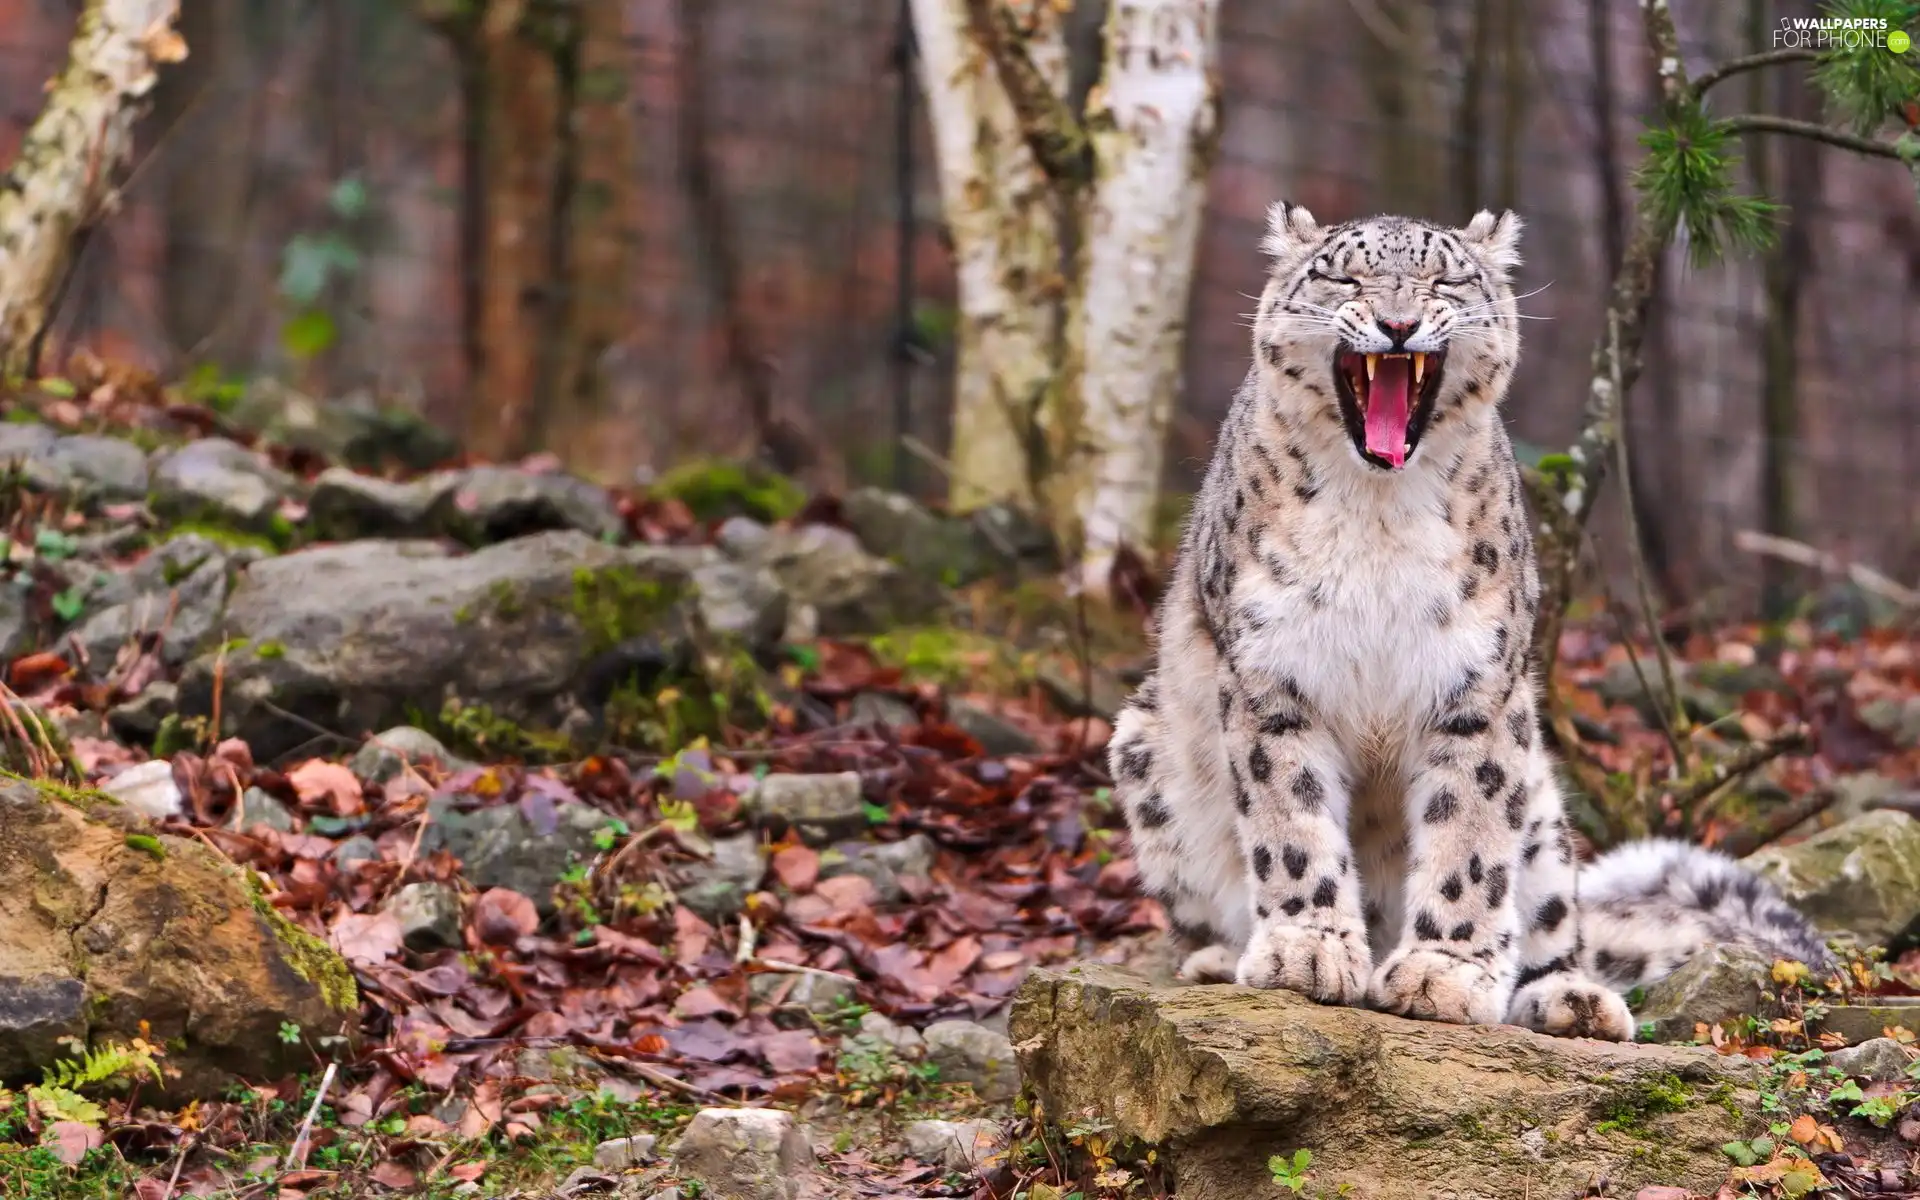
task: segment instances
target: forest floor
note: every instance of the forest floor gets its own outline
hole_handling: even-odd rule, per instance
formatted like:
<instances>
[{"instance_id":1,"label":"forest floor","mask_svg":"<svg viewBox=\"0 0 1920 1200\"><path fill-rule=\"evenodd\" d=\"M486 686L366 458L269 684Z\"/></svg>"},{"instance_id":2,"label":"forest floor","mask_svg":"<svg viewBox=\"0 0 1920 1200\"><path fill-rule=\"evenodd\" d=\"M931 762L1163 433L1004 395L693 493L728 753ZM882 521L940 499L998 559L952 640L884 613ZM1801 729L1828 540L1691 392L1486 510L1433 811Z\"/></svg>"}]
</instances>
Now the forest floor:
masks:
<instances>
[{"instance_id":1,"label":"forest floor","mask_svg":"<svg viewBox=\"0 0 1920 1200\"><path fill-rule=\"evenodd\" d=\"M653 722L653 743L553 756L486 722L436 726L443 756L336 734L310 750L261 762L243 739L188 738L163 745L180 802L159 828L200 840L273 881L272 904L345 955L360 987L363 1045L339 1064L314 1030L283 1031L312 1050L312 1069L176 1107L149 1104L138 1087L99 1095L96 1119L56 1130L18 1093L0 1093L0 1196L91 1198L653 1195L677 1183L666 1154L701 1109L773 1106L803 1118L824 1192L853 1196L1117 1196L1152 1192L1154 1172L1119 1162L1098 1134L1046 1135L1015 1104L991 1047L1003 1044L1007 1004L1029 968L1100 959L1165 974L1164 912L1141 894L1103 761L1113 703L1145 659L1140 613L1097 616L1032 583L976 585L959 596L974 620L784 643L760 686L757 720L720 719L705 738ZM1797 836L1875 805L1910 806L1920 785L1920 636L1868 622L1861 598L1841 593L1788 622L1690 627L1671 639L1695 723L1686 743L1718 756L1798 722L1813 731L1813 752L1777 758L1716 802L1691 834L1752 849L1758 840ZM1598 777L1623 794L1657 797L1672 751L1610 622L1585 621L1566 632L1557 679ZM13 693L62 722L89 783L104 784L157 749L106 717L181 673L150 640L122 657L111 693L57 640L16 656L7 675ZM476 881L434 825L448 809L508 810L531 845L577 804L601 814L588 851L547 881L544 897ZM135 520L128 506L69 510L9 495L15 563ZM768 777L856 774L855 801L785 822L743 803ZM720 523L637 493L621 497L632 539L684 545L710 541ZM64 435L93 429L127 437L125 413L85 399L15 400ZM1759 1026L1712 1034L1723 1052L1762 1057L1795 1052L1793 1031ZM102 571L136 572L167 527L97 558ZM979 1153L947 1161L922 1120L959 1122ZM1875 986L1904 993L1920 982L1920 958L1891 963ZM422 884L454 900L449 918L396 900ZM1793 1195L1780 1171L1722 1195ZM1782 1135L1780 1147L1813 1146L1847 1117ZM957 1019L985 1029L942 1041L914 1032ZM1829 1170L1835 1194L1902 1194L1851 1183ZM309 476L317 463L276 451L282 469ZM539 864L492 863L489 880Z\"/></svg>"}]
</instances>

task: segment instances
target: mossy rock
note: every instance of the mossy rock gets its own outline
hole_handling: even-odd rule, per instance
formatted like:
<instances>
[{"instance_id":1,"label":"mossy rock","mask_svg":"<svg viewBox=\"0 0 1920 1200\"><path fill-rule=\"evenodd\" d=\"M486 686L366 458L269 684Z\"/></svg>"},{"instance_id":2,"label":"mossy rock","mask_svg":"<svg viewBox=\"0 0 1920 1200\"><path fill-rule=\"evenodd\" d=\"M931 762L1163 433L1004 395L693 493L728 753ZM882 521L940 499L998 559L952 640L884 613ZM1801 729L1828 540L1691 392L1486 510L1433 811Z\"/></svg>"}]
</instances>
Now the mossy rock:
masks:
<instances>
[{"instance_id":1,"label":"mossy rock","mask_svg":"<svg viewBox=\"0 0 1920 1200\"><path fill-rule=\"evenodd\" d=\"M1027 1087L1049 1118L1064 1125L1088 1116L1112 1124L1116 1138L1156 1148L1173 1168L1183 1198L1270 1200L1276 1190L1266 1163L1274 1155L1309 1149L1316 1194L1365 1196L1370 1200L1425 1200L1438 1195L1481 1198L1576 1195L1595 1179L1609 1178L1620 1196L1654 1184L1714 1192L1729 1168L1719 1146L1761 1131L1756 1065L1701 1049L1548 1038L1509 1026L1473 1027L1412 1021L1365 1010L1319 1005L1291 993L1229 986L1162 987L1120 967L1092 966L1032 972L1016 997L1009 1026Z\"/></svg>"},{"instance_id":2,"label":"mossy rock","mask_svg":"<svg viewBox=\"0 0 1920 1200\"><path fill-rule=\"evenodd\" d=\"M655 500L680 500L700 520L711 521L733 516L744 516L768 523L789 519L798 513L807 501L803 489L792 479L755 464L716 459L689 462L661 474L648 491Z\"/></svg>"},{"instance_id":3,"label":"mossy rock","mask_svg":"<svg viewBox=\"0 0 1920 1200\"><path fill-rule=\"evenodd\" d=\"M356 1041L358 998L351 970L324 942L300 929L269 904L255 877L194 840L156 833L139 815L96 792L13 778L0 780L0 890L32 902L0 908L0 944L8 948L0 974L0 1083L38 1077L41 1068L71 1053L61 1042L72 1036L93 1044L141 1035L170 1047L164 1064L176 1071L159 1090L174 1098L214 1095L236 1078L272 1078L312 1067L311 1050L282 1040L283 1025L298 1025L308 1042L336 1036Z\"/></svg>"}]
</instances>

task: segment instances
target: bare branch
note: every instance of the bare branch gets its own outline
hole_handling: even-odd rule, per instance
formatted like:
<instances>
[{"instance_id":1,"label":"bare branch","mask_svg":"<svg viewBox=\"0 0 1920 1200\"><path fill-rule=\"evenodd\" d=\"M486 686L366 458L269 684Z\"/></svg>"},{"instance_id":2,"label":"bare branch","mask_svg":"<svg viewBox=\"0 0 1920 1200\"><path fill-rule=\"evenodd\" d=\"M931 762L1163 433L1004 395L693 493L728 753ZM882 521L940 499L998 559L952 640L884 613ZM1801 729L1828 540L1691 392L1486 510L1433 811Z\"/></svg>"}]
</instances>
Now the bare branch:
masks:
<instances>
[{"instance_id":1,"label":"bare branch","mask_svg":"<svg viewBox=\"0 0 1920 1200\"><path fill-rule=\"evenodd\" d=\"M1830 575L1844 575L1861 589L1892 601L1903 608L1920 608L1920 592L1905 586L1872 567L1845 561L1839 557L1791 539L1749 530L1741 530L1732 535L1735 547L1745 552L1767 556L1818 570Z\"/></svg>"},{"instance_id":2,"label":"bare branch","mask_svg":"<svg viewBox=\"0 0 1920 1200\"><path fill-rule=\"evenodd\" d=\"M1079 188L1091 182L1093 175L1092 147L1078 119L1064 99L1057 94L1026 51L1025 36L1011 10L1000 0L966 0L968 23L973 36L987 49L1014 109L1025 141L1046 175L1058 187Z\"/></svg>"},{"instance_id":3,"label":"bare branch","mask_svg":"<svg viewBox=\"0 0 1920 1200\"><path fill-rule=\"evenodd\" d=\"M1701 73L1691 84L1694 96L1702 96L1715 85L1734 75L1774 65L1800 61L1813 61L1819 59L1819 52L1811 49L1783 49L1745 56L1718 63Z\"/></svg>"},{"instance_id":4,"label":"bare branch","mask_svg":"<svg viewBox=\"0 0 1920 1200\"><path fill-rule=\"evenodd\" d=\"M1818 123L1764 114L1742 114L1726 119L1724 123L1733 133L1768 132L1801 137L1867 155L1888 158L1905 163L1911 160L1892 142L1856 136Z\"/></svg>"},{"instance_id":5,"label":"bare branch","mask_svg":"<svg viewBox=\"0 0 1920 1200\"><path fill-rule=\"evenodd\" d=\"M1811 730L1797 725L1783 730L1768 738L1745 745L1724 759L1715 763L1670 793L1675 810L1696 830L1710 808L1712 799L1727 787L1775 758L1809 749L1815 743ZM1696 804L1702 805L1699 812L1688 818L1689 810Z\"/></svg>"}]
</instances>

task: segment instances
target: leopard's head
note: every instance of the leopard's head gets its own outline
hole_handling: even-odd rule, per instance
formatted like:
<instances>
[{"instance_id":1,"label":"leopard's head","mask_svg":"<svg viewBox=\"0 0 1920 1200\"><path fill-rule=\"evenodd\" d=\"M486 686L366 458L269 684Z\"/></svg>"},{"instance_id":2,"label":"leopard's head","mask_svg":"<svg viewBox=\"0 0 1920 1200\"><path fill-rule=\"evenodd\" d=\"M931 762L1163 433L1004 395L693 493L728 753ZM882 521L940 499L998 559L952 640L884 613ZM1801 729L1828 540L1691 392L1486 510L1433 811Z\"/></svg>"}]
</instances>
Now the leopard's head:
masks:
<instances>
[{"instance_id":1,"label":"leopard's head","mask_svg":"<svg viewBox=\"0 0 1920 1200\"><path fill-rule=\"evenodd\" d=\"M1378 470L1399 471L1415 458L1430 427L1455 415L1468 419L1490 410L1505 391L1519 356L1518 316L1511 282L1522 221L1513 213L1480 212L1462 229L1386 215L1322 228L1305 208L1284 202L1273 206L1262 248L1273 264L1254 325L1254 351L1269 388L1295 419L1341 427L1360 462Z\"/></svg>"}]
</instances>

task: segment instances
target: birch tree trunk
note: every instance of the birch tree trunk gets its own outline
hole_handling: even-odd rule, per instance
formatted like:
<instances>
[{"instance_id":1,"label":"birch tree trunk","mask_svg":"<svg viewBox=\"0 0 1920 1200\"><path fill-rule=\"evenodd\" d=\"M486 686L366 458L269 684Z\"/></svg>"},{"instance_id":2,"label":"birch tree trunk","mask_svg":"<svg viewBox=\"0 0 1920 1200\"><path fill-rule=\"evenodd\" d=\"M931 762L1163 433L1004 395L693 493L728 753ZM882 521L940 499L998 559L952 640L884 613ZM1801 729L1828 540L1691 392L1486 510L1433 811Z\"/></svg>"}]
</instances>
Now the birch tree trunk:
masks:
<instances>
[{"instance_id":1,"label":"birch tree trunk","mask_svg":"<svg viewBox=\"0 0 1920 1200\"><path fill-rule=\"evenodd\" d=\"M1110 0L1102 40L1101 70L1080 113L1069 107L1064 29L1071 7L1048 0L913 0L943 196L957 259L961 313L952 459L955 509L1006 498L1043 511L1091 595L1105 596L1111 565L1122 546L1145 547L1152 531L1167 430L1178 394L1186 317L1207 174L1218 133L1218 0Z\"/></svg>"},{"instance_id":2,"label":"birch tree trunk","mask_svg":"<svg viewBox=\"0 0 1920 1200\"><path fill-rule=\"evenodd\" d=\"M957 365L952 422L950 502L959 511L1002 500L1038 508L1042 448L1041 415L1057 376L1064 319L1063 216L1060 198L1037 157L1023 139L1021 122L989 52L972 30L968 0L911 0L946 224L953 244L958 284ZM1064 16L1046 2L1027 13L1026 53L1043 81L1061 95L1068 84Z\"/></svg>"},{"instance_id":3,"label":"birch tree trunk","mask_svg":"<svg viewBox=\"0 0 1920 1200\"><path fill-rule=\"evenodd\" d=\"M1078 424L1079 453L1058 455L1056 507L1072 515L1081 583L1093 595L1105 592L1115 556L1122 547L1147 548L1152 536L1167 433L1181 388L1183 344L1208 173L1218 134L1217 0L1141 0L1114 4L1107 21L1102 82L1089 98L1088 115L1096 172L1082 233L1082 267L1067 358L1078 361L1078 397L1063 396L1058 422L1069 429Z\"/></svg>"},{"instance_id":4,"label":"birch tree trunk","mask_svg":"<svg viewBox=\"0 0 1920 1200\"><path fill-rule=\"evenodd\" d=\"M0 181L0 375L26 374L36 340L53 315L51 310L69 266L75 237L109 213L118 176L132 153L135 123L148 107L160 65L185 59L187 45L173 29L180 0L88 0L79 20L65 69L51 87L43 111L26 135L16 161Z\"/></svg>"}]
</instances>

